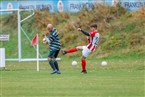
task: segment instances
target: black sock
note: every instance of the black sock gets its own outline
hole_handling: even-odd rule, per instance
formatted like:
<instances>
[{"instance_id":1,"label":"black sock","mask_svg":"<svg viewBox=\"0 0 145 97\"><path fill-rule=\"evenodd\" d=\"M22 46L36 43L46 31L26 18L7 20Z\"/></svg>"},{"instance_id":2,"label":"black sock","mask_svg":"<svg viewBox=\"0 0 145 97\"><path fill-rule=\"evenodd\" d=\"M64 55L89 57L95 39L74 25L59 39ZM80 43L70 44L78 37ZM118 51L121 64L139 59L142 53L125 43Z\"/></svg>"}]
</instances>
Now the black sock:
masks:
<instances>
[{"instance_id":1,"label":"black sock","mask_svg":"<svg viewBox=\"0 0 145 97\"><path fill-rule=\"evenodd\" d=\"M54 64L54 65L57 70L58 72L59 70L59 68L58 63L55 59Z\"/></svg>"},{"instance_id":2,"label":"black sock","mask_svg":"<svg viewBox=\"0 0 145 97\"><path fill-rule=\"evenodd\" d=\"M49 60L49 63L52 69L55 70L56 70L56 68L54 64L54 60Z\"/></svg>"}]
</instances>

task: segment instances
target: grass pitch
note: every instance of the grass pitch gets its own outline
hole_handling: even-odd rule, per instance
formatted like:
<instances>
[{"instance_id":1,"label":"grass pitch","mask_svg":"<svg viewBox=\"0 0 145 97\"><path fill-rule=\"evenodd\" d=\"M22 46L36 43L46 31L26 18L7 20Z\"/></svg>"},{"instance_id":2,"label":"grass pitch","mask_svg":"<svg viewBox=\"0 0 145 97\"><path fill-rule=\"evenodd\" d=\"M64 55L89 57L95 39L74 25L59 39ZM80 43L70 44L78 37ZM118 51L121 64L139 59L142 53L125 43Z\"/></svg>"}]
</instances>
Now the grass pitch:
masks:
<instances>
[{"instance_id":1,"label":"grass pitch","mask_svg":"<svg viewBox=\"0 0 145 97\"><path fill-rule=\"evenodd\" d=\"M107 60L108 64L108 66L102 67L100 64L102 60L101 59L97 60L89 60L88 58L87 64L88 70L88 74L80 74L80 72L81 68L80 63L76 66L71 66L71 61L74 60L74 59L71 58L70 59L59 61L60 66L62 74L59 75L57 74L52 75L48 73L52 72L51 71L50 67L47 62L40 62L40 70L38 73L36 70L36 62L7 62L6 68L5 70L1 70L1 75L0 79L1 83L0 87L1 87L0 97L144 97L145 90L144 89L144 63L143 59L133 60L110 60L112 59ZM80 61L77 59L75 59L75 60Z\"/></svg>"}]
</instances>

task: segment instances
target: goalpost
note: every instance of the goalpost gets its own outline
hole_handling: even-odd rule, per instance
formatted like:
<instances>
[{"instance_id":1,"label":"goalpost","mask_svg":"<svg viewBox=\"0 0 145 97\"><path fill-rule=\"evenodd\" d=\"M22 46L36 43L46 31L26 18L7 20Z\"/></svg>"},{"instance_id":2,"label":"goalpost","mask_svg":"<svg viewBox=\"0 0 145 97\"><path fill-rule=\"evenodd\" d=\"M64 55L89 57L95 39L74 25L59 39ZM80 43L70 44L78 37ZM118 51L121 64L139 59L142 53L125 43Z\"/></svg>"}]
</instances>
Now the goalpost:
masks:
<instances>
[{"instance_id":1,"label":"goalpost","mask_svg":"<svg viewBox=\"0 0 145 97\"><path fill-rule=\"evenodd\" d=\"M0 10L0 12L17 12L17 21L18 35L18 59L6 59L6 61L23 61L22 57L21 50L22 49L21 46L21 23L27 19L33 16L34 14L34 10L28 10L24 9L26 10L22 9L2 9L4 10ZM33 13L27 17L22 20L21 19L20 11L33 11ZM24 61L26 61L28 60L25 59Z\"/></svg>"},{"instance_id":2,"label":"goalpost","mask_svg":"<svg viewBox=\"0 0 145 97\"><path fill-rule=\"evenodd\" d=\"M43 58L42 57L40 53L38 52L40 57L42 58L37 59L38 58L22 58L22 47L21 43L22 45L21 34L21 30L23 32L26 37L29 41L30 43L31 41L31 40L28 36L24 30L21 26L22 26L21 23L33 16L35 13L33 9L2 9L4 10L0 10L0 14L2 12L17 12L17 26L18 30L17 28L18 36L18 41L17 39L18 43L18 57L16 58L7 58L4 60L9 61L20 61L18 62L25 61L35 61L39 60L40 61L44 61L49 60L47 58ZM32 13L28 16L21 20L21 16L20 12L23 11L32 11ZM36 51L37 51L35 46L33 46ZM62 60L59 58L55 59L58 60Z\"/></svg>"}]
</instances>

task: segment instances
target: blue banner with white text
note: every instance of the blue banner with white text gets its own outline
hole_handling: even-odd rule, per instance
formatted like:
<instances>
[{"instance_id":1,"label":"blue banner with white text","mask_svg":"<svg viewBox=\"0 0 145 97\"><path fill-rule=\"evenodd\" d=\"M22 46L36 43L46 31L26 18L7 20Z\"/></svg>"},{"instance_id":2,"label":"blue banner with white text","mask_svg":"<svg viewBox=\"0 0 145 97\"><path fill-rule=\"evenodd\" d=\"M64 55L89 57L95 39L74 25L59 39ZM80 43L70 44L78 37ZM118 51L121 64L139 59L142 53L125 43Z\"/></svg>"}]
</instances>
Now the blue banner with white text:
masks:
<instances>
[{"instance_id":1,"label":"blue banner with white text","mask_svg":"<svg viewBox=\"0 0 145 97\"><path fill-rule=\"evenodd\" d=\"M13 1L8 1L9 0L5 1L1 1L0 3L0 7L1 11L3 9L32 9L39 10L48 9L48 11L52 13L55 12L69 12L74 13L78 12L83 8L88 8L86 9L91 10L94 4L104 4L112 6L117 5L115 4L119 3L128 10L131 11L135 11L144 7L145 7L145 0L27 0L15 1L17 0Z\"/></svg>"}]
</instances>

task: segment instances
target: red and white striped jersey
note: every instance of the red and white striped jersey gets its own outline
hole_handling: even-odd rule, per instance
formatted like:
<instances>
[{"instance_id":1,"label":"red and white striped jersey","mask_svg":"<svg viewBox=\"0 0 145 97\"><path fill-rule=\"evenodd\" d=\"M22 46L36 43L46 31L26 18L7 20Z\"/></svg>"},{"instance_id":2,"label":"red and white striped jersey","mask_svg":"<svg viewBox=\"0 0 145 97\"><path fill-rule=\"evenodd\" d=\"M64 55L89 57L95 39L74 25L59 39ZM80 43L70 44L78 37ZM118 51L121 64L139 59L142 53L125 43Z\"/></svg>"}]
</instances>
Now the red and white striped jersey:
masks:
<instances>
[{"instance_id":1,"label":"red and white striped jersey","mask_svg":"<svg viewBox=\"0 0 145 97\"><path fill-rule=\"evenodd\" d=\"M94 51L96 48L98 44L99 40L99 33L97 32L91 32L89 33L90 35L88 38L89 45L88 43L87 47L90 51Z\"/></svg>"}]
</instances>

